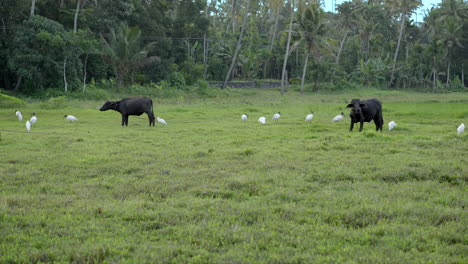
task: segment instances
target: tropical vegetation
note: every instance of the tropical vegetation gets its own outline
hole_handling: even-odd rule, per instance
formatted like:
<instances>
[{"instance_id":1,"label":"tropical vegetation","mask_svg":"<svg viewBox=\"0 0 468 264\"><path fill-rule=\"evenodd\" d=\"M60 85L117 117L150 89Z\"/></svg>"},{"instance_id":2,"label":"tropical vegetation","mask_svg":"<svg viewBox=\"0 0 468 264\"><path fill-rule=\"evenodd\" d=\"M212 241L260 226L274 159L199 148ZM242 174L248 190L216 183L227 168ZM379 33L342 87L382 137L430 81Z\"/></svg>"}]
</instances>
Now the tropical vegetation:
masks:
<instances>
[{"instance_id":1,"label":"tropical vegetation","mask_svg":"<svg viewBox=\"0 0 468 264\"><path fill-rule=\"evenodd\" d=\"M98 88L117 88L125 86L167 84L174 89L185 89L200 80L224 82L223 88L228 81L246 81L298 79L303 91L334 90L358 86L398 89L415 89L428 92L465 91L468 62L468 3L463 0L443 0L437 5L415 14L421 0L360 0L344 1L331 12L324 12L322 1L308 0L171 0L59 0L0 0L0 88L24 94L38 95L50 90L64 92L87 91L87 85L94 84Z\"/></svg>"}]
</instances>

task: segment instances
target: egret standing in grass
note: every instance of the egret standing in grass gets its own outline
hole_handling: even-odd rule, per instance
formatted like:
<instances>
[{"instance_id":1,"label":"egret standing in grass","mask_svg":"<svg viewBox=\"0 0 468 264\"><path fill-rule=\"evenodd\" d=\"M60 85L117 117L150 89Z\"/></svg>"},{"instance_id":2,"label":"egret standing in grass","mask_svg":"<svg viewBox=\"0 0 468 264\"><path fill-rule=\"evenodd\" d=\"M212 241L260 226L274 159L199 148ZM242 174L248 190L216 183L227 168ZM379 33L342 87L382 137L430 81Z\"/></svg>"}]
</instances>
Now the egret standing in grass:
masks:
<instances>
[{"instance_id":1,"label":"egret standing in grass","mask_svg":"<svg viewBox=\"0 0 468 264\"><path fill-rule=\"evenodd\" d=\"M68 120L72 122L74 121L78 121L79 119L76 117L72 115L64 115L64 117Z\"/></svg>"},{"instance_id":2,"label":"egret standing in grass","mask_svg":"<svg viewBox=\"0 0 468 264\"><path fill-rule=\"evenodd\" d=\"M274 114L272 118L272 120L278 121L280 119L281 115L281 113L279 112L275 114Z\"/></svg>"},{"instance_id":3,"label":"egret standing in grass","mask_svg":"<svg viewBox=\"0 0 468 264\"><path fill-rule=\"evenodd\" d=\"M30 121L31 126L32 125L36 123L37 121L36 113L33 113L31 118Z\"/></svg>"},{"instance_id":4,"label":"egret standing in grass","mask_svg":"<svg viewBox=\"0 0 468 264\"><path fill-rule=\"evenodd\" d=\"M29 120L26 122L26 128L29 133L31 129L31 124Z\"/></svg>"},{"instance_id":5,"label":"egret standing in grass","mask_svg":"<svg viewBox=\"0 0 468 264\"><path fill-rule=\"evenodd\" d=\"M244 122L248 121L247 120L247 114L243 114L241 117L241 120Z\"/></svg>"},{"instance_id":6,"label":"egret standing in grass","mask_svg":"<svg viewBox=\"0 0 468 264\"><path fill-rule=\"evenodd\" d=\"M163 119L159 117L157 117L157 121L162 124L165 125L167 125L167 122Z\"/></svg>"},{"instance_id":7,"label":"egret standing in grass","mask_svg":"<svg viewBox=\"0 0 468 264\"><path fill-rule=\"evenodd\" d=\"M388 125L388 127L389 131L393 130L396 126L397 128L397 124L393 121L390 121Z\"/></svg>"},{"instance_id":8,"label":"egret standing in grass","mask_svg":"<svg viewBox=\"0 0 468 264\"><path fill-rule=\"evenodd\" d=\"M457 129L457 130L458 135L462 135L460 134L464 133L465 126L463 122Z\"/></svg>"},{"instance_id":9,"label":"egret standing in grass","mask_svg":"<svg viewBox=\"0 0 468 264\"><path fill-rule=\"evenodd\" d=\"M258 121L259 122L262 124L266 124L266 118L262 116L262 117L259 118Z\"/></svg>"},{"instance_id":10,"label":"egret standing in grass","mask_svg":"<svg viewBox=\"0 0 468 264\"><path fill-rule=\"evenodd\" d=\"M344 117L344 113L342 111L341 114L340 114L336 116L332 119L332 122L337 122L342 121Z\"/></svg>"},{"instance_id":11,"label":"egret standing in grass","mask_svg":"<svg viewBox=\"0 0 468 264\"><path fill-rule=\"evenodd\" d=\"M314 115L313 114L312 110L311 113L306 116L305 121L308 122L312 120Z\"/></svg>"},{"instance_id":12,"label":"egret standing in grass","mask_svg":"<svg viewBox=\"0 0 468 264\"><path fill-rule=\"evenodd\" d=\"M23 118L21 112L17 110L16 111L15 113L19 121L21 122Z\"/></svg>"}]
</instances>

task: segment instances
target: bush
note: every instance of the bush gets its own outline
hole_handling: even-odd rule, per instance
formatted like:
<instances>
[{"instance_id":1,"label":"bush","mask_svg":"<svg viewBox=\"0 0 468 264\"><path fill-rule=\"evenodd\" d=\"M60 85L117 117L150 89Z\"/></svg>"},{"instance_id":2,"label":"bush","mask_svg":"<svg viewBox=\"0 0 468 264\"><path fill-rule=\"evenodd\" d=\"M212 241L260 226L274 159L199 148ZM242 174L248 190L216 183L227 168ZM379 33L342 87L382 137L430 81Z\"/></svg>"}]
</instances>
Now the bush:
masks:
<instances>
[{"instance_id":1,"label":"bush","mask_svg":"<svg viewBox=\"0 0 468 264\"><path fill-rule=\"evenodd\" d=\"M209 87L209 83L204 80L198 80L195 84L195 88L196 92L200 95L207 95L207 94Z\"/></svg>"},{"instance_id":2,"label":"bush","mask_svg":"<svg viewBox=\"0 0 468 264\"><path fill-rule=\"evenodd\" d=\"M168 84L178 90L187 90L188 88L186 85L185 79L183 75L179 72L174 72L169 75Z\"/></svg>"},{"instance_id":3,"label":"bush","mask_svg":"<svg viewBox=\"0 0 468 264\"><path fill-rule=\"evenodd\" d=\"M450 82L450 86L449 87L450 91L455 92L459 92L466 91L467 88L465 88L460 79L459 76L456 76L455 79Z\"/></svg>"},{"instance_id":4,"label":"bush","mask_svg":"<svg viewBox=\"0 0 468 264\"><path fill-rule=\"evenodd\" d=\"M18 98L2 94L0 94L0 108L8 108L21 107L26 105L26 102Z\"/></svg>"},{"instance_id":5,"label":"bush","mask_svg":"<svg viewBox=\"0 0 468 264\"><path fill-rule=\"evenodd\" d=\"M294 77L296 78L290 78L289 81L290 84L295 85L301 84L302 79L300 78Z\"/></svg>"},{"instance_id":6,"label":"bush","mask_svg":"<svg viewBox=\"0 0 468 264\"><path fill-rule=\"evenodd\" d=\"M68 105L67 97L65 96L61 96L57 97L51 98L46 102L44 102L40 104L41 108L48 109L59 109L66 108Z\"/></svg>"}]
</instances>

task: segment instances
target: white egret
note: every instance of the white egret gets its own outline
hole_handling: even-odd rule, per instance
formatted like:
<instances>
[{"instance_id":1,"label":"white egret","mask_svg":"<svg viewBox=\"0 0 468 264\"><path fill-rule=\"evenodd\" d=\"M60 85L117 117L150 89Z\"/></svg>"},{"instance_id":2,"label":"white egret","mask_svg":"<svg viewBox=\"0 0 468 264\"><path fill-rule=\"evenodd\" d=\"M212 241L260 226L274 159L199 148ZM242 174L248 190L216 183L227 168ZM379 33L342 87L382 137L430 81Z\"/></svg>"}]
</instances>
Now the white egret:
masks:
<instances>
[{"instance_id":1,"label":"white egret","mask_svg":"<svg viewBox=\"0 0 468 264\"><path fill-rule=\"evenodd\" d=\"M266 124L266 118L262 116L262 117L259 118L258 121L259 122L262 124Z\"/></svg>"},{"instance_id":2,"label":"white egret","mask_svg":"<svg viewBox=\"0 0 468 264\"><path fill-rule=\"evenodd\" d=\"M76 117L72 115L64 115L64 117L68 120L74 122L72 121L77 121L80 120Z\"/></svg>"},{"instance_id":3,"label":"white egret","mask_svg":"<svg viewBox=\"0 0 468 264\"><path fill-rule=\"evenodd\" d=\"M272 120L274 120L278 121L280 119L281 115L281 113L279 112L275 114L274 114L272 118Z\"/></svg>"},{"instance_id":4,"label":"white egret","mask_svg":"<svg viewBox=\"0 0 468 264\"><path fill-rule=\"evenodd\" d=\"M37 120L36 113L33 113L31 118L30 121L31 126L32 125L37 122Z\"/></svg>"},{"instance_id":5,"label":"white egret","mask_svg":"<svg viewBox=\"0 0 468 264\"><path fill-rule=\"evenodd\" d=\"M389 131L393 130L396 126L397 128L397 124L393 121L392 121L388 123L388 127Z\"/></svg>"},{"instance_id":6,"label":"white egret","mask_svg":"<svg viewBox=\"0 0 468 264\"><path fill-rule=\"evenodd\" d=\"M22 121L23 118L21 112L17 110L16 111L15 113L18 118L19 121Z\"/></svg>"},{"instance_id":7,"label":"white egret","mask_svg":"<svg viewBox=\"0 0 468 264\"><path fill-rule=\"evenodd\" d=\"M305 121L311 121L312 120L314 115L313 116L313 112L312 112L306 116Z\"/></svg>"},{"instance_id":8,"label":"white egret","mask_svg":"<svg viewBox=\"0 0 468 264\"><path fill-rule=\"evenodd\" d=\"M157 117L157 121L162 124L165 125L167 125L167 122L163 119L159 117Z\"/></svg>"},{"instance_id":9,"label":"white egret","mask_svg":"<svg viewBox=\"0 0 468 264\"><path fill-rule=\"evenodd\" d=\"M465 126L463 122L457 129L458 136L459 135L461 134L464 133Z\"/></svg>"},{"instance_id":10,"label":"white egret","mask_svg":"<svg viewBox=\"0 0 468 264\"><path fill-rule=\"evenodd\" d=\"M243 114L241 117L241 118L243 122L247 121L247 114Z\"/></svg>"},{"instance_id":11,"label":"white egret","mask_svg":"<svg viewBox=\"0 0 468 264\"><path fill-rule=\"evenodd\" d=\"M29 133L31 129L31 124L29 120L26 122L26 128Z\"/></svg>"},{"instance_id":12,"label":"white egret","mask_svg":"<svg viewBox=\"0 0 468 264\"><path fill-rule=\"evenodd\" d=\"M332 119L332 122L337 122L342 121L344 117L344 113L342 111L341 114L336 116Z\"/></svg>"}]
</instances>

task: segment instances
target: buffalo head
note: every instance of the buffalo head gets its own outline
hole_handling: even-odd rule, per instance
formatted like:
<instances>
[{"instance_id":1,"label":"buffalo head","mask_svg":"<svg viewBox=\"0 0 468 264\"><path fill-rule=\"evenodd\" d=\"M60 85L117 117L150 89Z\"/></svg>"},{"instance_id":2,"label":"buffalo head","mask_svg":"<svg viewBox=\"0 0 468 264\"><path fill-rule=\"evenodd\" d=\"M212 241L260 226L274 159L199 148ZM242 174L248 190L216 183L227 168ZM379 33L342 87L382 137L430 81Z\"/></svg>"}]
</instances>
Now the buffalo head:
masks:
<instances>
[{"instance_id":1,"label":"buffalo head","mask_svg":"<svg viewBox=\"0 0 468 264\"><path fill-rule=\"evenodd\" d=\"M347 108L351 108L351 110L350 115L353 116L359 117L362 116L362 109L360 108L364 108L367 106L361 102L360 99L352 99L351 103L347 105Z\"/></svg>"},{"instance_id":2,"label":"buffalo head","mask_svg":"<svg viewBox=\"0 0 468 264\"><path fill-rule=\"evenodd\" d=\"M107 101L106 101L102 107L101 106L100 111L105 111L110 109L115 110L116 110L117 104L117 102Z\"/></svg>"}]
</instances>

